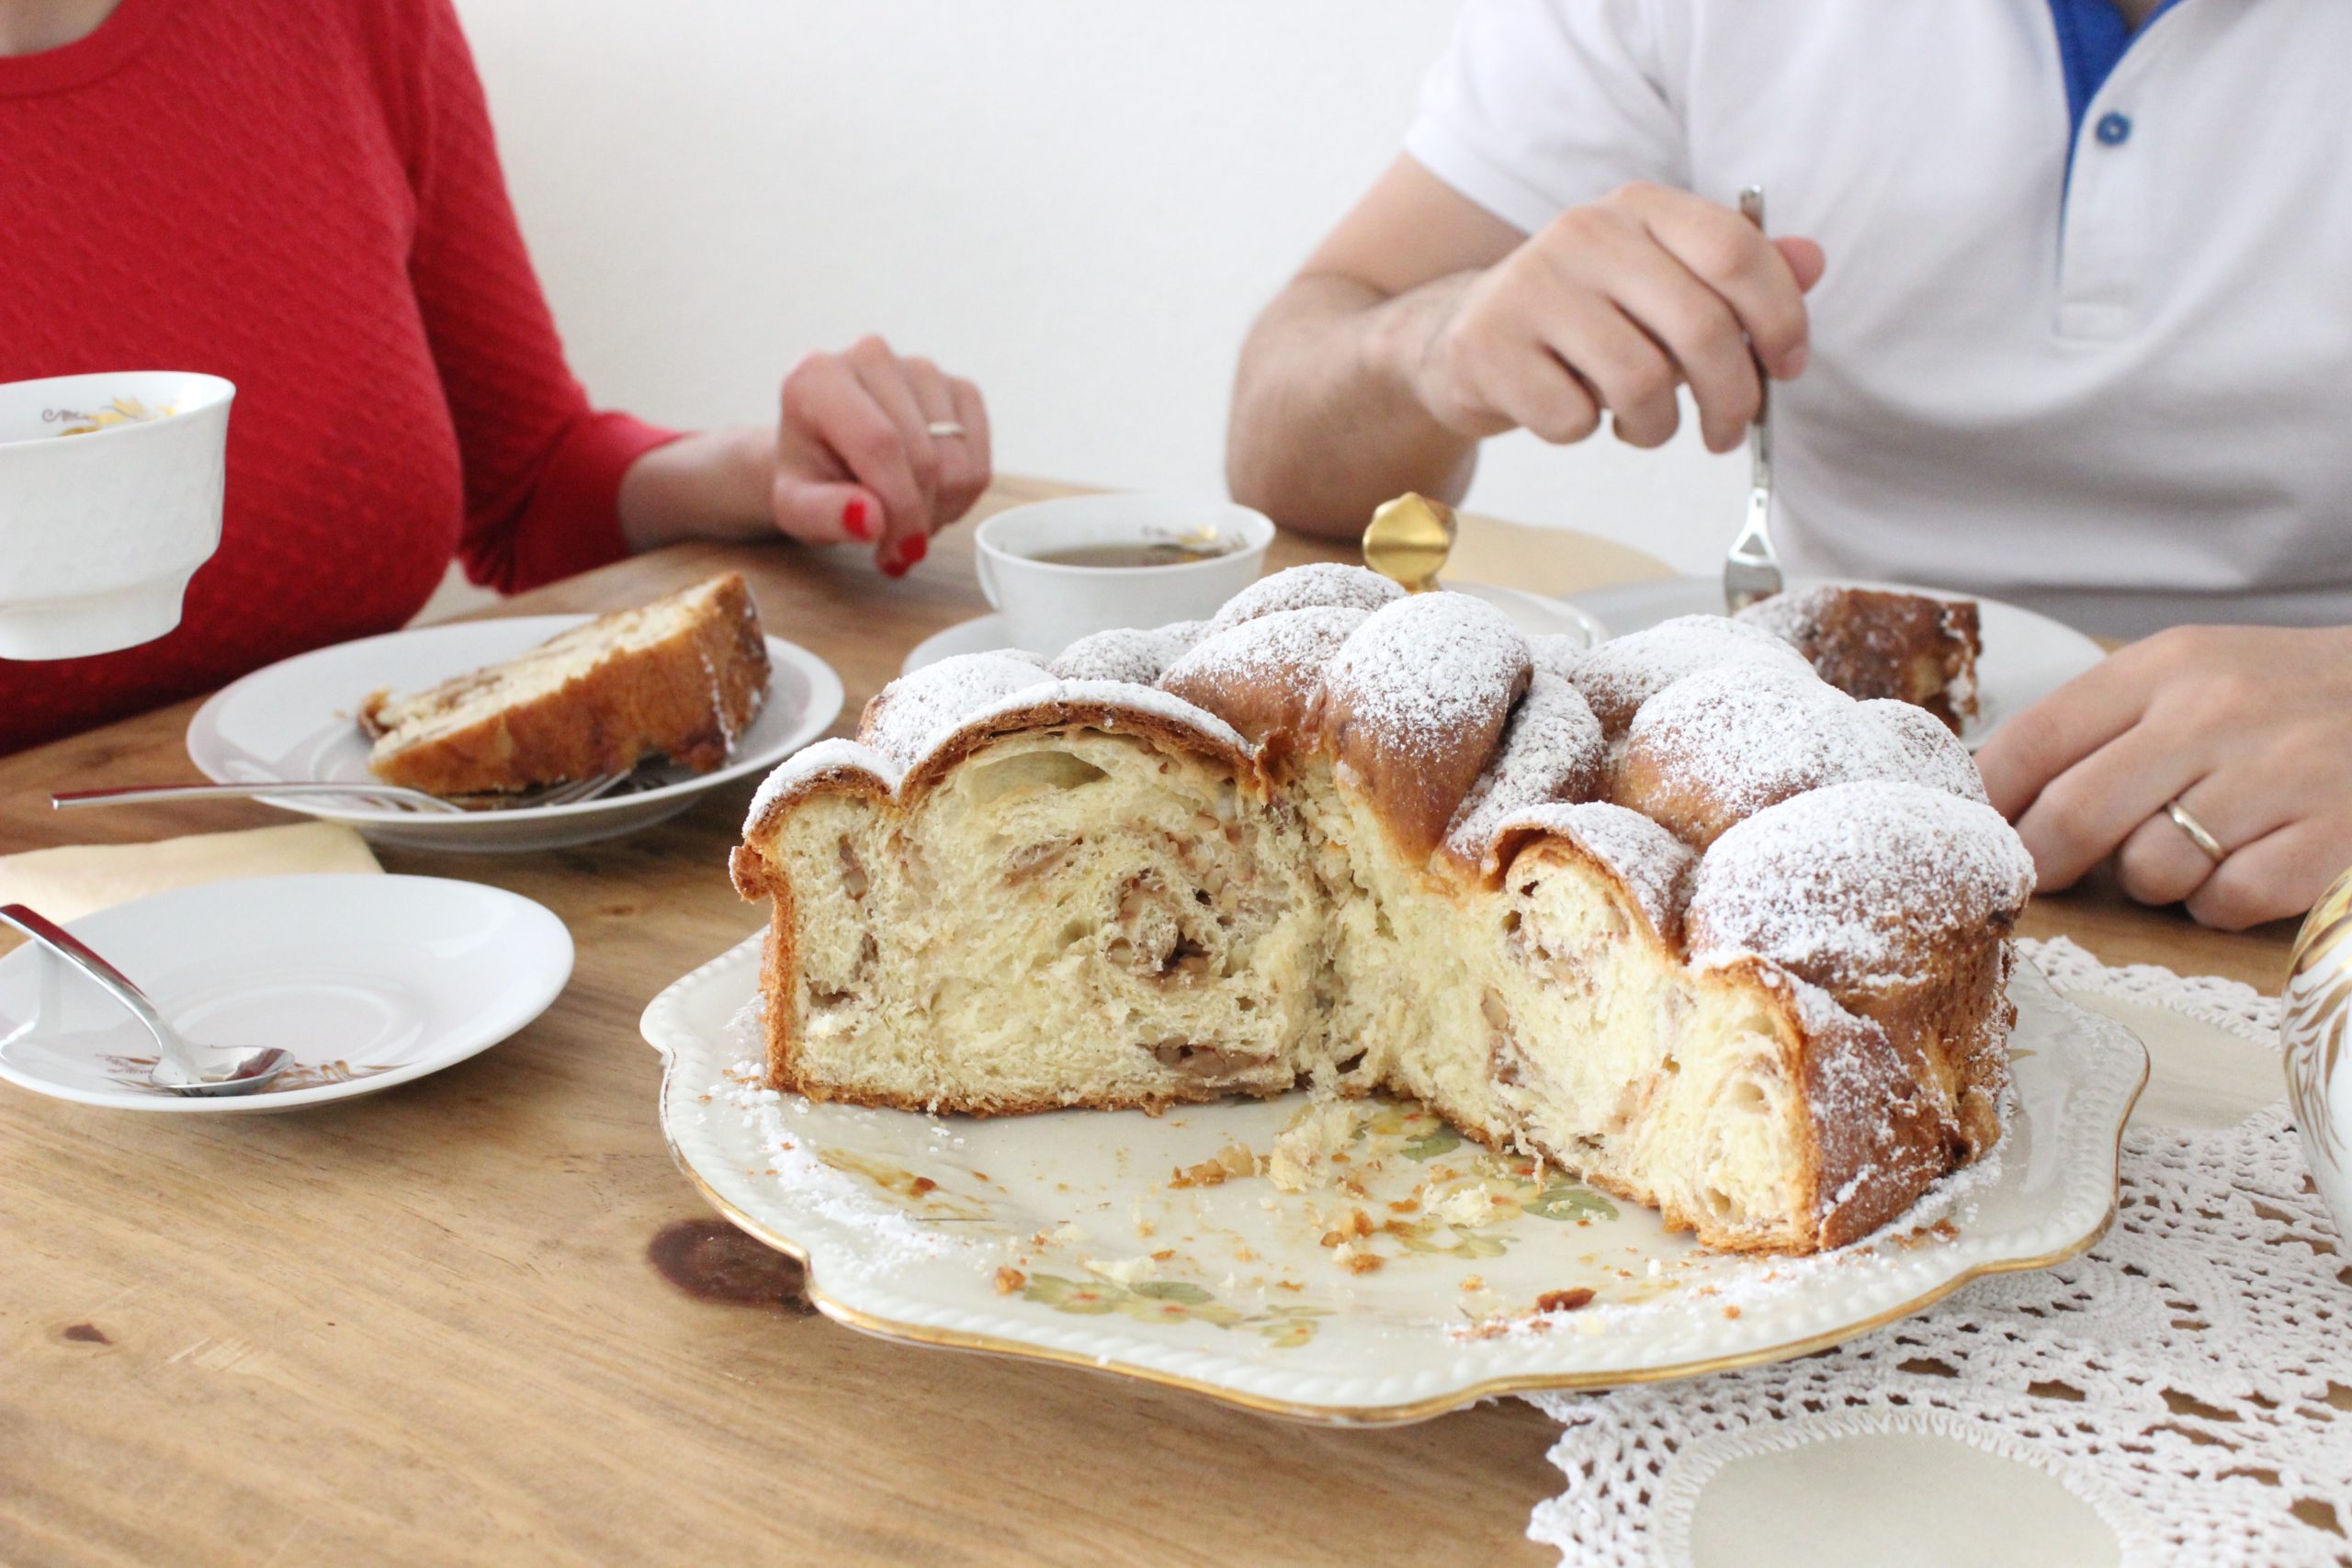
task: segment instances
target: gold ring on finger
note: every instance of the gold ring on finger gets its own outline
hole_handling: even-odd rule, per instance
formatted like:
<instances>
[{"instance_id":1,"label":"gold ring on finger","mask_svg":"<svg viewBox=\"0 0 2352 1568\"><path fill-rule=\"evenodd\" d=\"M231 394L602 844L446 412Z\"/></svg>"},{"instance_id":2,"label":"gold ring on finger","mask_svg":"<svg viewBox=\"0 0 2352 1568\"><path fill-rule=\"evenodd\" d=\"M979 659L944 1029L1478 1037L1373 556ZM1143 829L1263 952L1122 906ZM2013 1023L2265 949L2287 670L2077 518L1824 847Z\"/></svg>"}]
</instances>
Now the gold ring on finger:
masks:
<instances>
[{"instance_id":1,"label":"gold ring on finger","mask_svg":"<svg viewBox=\"0 0 2352 1568\"><path fill-rule=\"evenodd\" d=\"M2209 857L2218 865L2227 859L2229 852L2201 822L2176 799L2166 803L2164 809L2172 821Z\"/></svg>"}]
</instances>

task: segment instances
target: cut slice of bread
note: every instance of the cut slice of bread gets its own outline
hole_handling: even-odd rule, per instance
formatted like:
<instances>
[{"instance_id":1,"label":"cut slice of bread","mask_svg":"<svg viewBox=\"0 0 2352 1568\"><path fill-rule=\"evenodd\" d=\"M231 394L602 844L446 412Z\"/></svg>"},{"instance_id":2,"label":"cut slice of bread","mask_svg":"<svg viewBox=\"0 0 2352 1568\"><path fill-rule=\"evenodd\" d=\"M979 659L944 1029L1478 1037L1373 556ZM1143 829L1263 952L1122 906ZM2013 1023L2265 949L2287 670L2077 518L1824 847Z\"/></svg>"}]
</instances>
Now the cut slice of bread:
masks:
<instances>
[{"instance_id":1,"label":"cut slice of bread","mask_svg":"<svg viewBox=\"0 0 2352 1568\"><path fill-rule=\"evenodd\" d=\"M770 672L764 637L745 580L729 572L637 608L610 613L562 634L505 663L484 668L406 697L378 691L362 703L358 722L374 741L369 771L386 782L443 796L508 794L626 771L657 756L705 773L721 765L765 700Z\"/></svg>"}]
</instances>

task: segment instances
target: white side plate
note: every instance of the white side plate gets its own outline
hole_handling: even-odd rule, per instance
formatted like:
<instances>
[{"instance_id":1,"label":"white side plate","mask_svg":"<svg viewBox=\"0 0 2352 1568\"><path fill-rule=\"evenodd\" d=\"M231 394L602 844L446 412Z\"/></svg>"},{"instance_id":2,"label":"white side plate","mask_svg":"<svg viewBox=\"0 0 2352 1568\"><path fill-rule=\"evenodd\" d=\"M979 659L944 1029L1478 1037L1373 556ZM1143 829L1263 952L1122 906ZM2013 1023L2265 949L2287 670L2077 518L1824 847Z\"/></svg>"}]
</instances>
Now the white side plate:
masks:
<instances>
[{"instance_id":1,"label":"white side plate","mask_svg":"<svg viewBox=\"0 0 2352 1568\"><path fill-rule=\"evenodd\" d=\"M242 879L179 888L96 912L70 923L72 930L139 985L186 1038L198 1043L284 1047L298 1062L272 1090L245 1096L182 1098L143 1087L155 1050L145 1030L109 997L29 942L0 958L0 1079L84 1105L185 1114L272 1112L370 1093L433 1073L502 1042L538 1017L566 985L574 947L563 922L540 905L510 892L462 881L413 876L325 874Z\"/></svg>"},{"instance_id":2,"label":"white side plate","mask_svg":"<svg viewBox=\"0 0 2352 1568\"><path fill-rule=\"evenodd\" d=\"M405 630L323 649L265 668L230 685L201 706L190 722L186 744L197 767L213 781L241 784L310 780L367 782L369 744L353 717L360 703L374 691L413 692L469 671L508 660L591 617L551 615L464 622ZM354 827L374 840L402 846L465 851L514 851L565 847L618 836L677 815L710 789L763 772L827 730L840 712L844 692L837 675L818 655L772 636L766 639L773 671L768 699L724 767L700 775L677 767L660 771L652 786L575 805L440 815L411 812L329 797L277 797L272 805Z\"/></svg>"},{"instance_id":3,"label":"white side plate","mask_svg":"<svg viewBox=\"0 0 2352 1568\"><path fill-rule=\"evenodd\" d=\"M2146 1053L2121 1027L2064 1003L2030 966L2019 970L2012 1051L2020 1100L1997 1155L1866 1244L1810 1260L1713 1255L1665 1229L1655 1213L1478 1149L1409 1102L1362 1101L1351 1167L1366 1191L1281 1192L1254 1174L1216 1184L1171 1186L1170 1177L1237 1144L1262 1156L1305 1096L1142 1113L1073 1111L982 1122L805 1102L756 1088L758 1043L749 1022L760 948L754 938L668 988L645 1012L642 1031L667 1059L661 1115L679 1165L736 1225L808 1264L809 1299L843 1324L894 1339L1067 1362L1190 1390L1255 1410L1338 1425L1421 1419L1507 1391L1595 1387L1682 1376L1804 1354L1920 1309L1978 1274L2051 1265L2092 1245L2113 1213L2120 1133L2146 1074ZM1373 1271L1352 1273L1328 1238L1361 1209L1375 1226ZM1541 1295L1590 1290L1589 1304L1529 1320Z\"/></svg>"}]
</instances>

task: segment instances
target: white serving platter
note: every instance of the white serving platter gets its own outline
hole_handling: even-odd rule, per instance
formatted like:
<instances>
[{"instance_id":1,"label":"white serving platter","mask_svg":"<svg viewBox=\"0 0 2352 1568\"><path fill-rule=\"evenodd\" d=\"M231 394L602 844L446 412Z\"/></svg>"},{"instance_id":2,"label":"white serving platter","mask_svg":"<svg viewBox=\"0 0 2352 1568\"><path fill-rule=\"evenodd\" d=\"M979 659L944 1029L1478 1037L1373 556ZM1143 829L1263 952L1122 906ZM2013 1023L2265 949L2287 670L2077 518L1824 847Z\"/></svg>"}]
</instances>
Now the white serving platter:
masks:
<instances>
[{"instance_id":1,"label":"white serving platter","mask_svg":"<svg viewBox=\"0 0 2352 1568\"><path fill-rule=\"evenodd\" d=\"M1209 1186L1170 1183L1231 1145L1262 1155L1306 1097L1188 1108L1163 1114L1075 1111L985 1121L810 1103L758 1088L755 937L667 988L644 1013L643 1033L667 1060L660 1111L674 1157L718 1211L752 1235L805 1261L810 1300L841 1323L894 1339L1080 1365L1310 1422L1362 1426L1419 1420L1505 1392L1595 1388L1701 1373L1806 1354L1916 1312L1980 1274L2049 1266L2090 1247L2113 1215L2120 1132L2147 1073L2145 1050L2120 1025L2064 1002L2035 970L2020 965L2012 1053L2018 1098L1999 1151L1865 1244L1808 1260L1705 1253L1644 1209L1478 1149L1409 1102L1360 1101L1355 1168L1377 1166L1363 1197L1333 1190L1283 1193L1256 1174ZM1357 1207L1378 1218L1374 1271L1352 1273L1325 1239ZM1436 1221L1476 1188L1499 1217L1471 1226ZM1574 1310L1535 1311L1546 1293L1587 1291L1592 1301Z\"/></svg>"}]
</instances>

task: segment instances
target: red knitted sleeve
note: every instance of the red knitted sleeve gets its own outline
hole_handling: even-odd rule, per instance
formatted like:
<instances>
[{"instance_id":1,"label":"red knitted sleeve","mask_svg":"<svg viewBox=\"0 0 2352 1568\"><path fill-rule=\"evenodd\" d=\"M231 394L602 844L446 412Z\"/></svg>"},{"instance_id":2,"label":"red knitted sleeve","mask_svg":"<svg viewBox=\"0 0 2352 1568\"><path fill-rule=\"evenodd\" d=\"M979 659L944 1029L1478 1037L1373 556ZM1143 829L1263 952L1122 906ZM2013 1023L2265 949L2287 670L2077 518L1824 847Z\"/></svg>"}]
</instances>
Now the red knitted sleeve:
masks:
<instances>
[{"instance_id":1,"label":"red knitted sleeve","mask_svg":"<svg viewBox=\"0 0 2352 1568\"><path fill-rule=\"evenodd\" d=\"M471 581L513 592L617 559L628 553L616 513L619 482L636 457L675 436L623 413L595 412L567 367L551 316L520 234L500 167L481 85L449 0L426 0L405 10L417 33L401 51L408 79L390 98L406 150L417 208L410 274L462 453L466 515L458 551Z\"/></svg>"}]
</instances>

